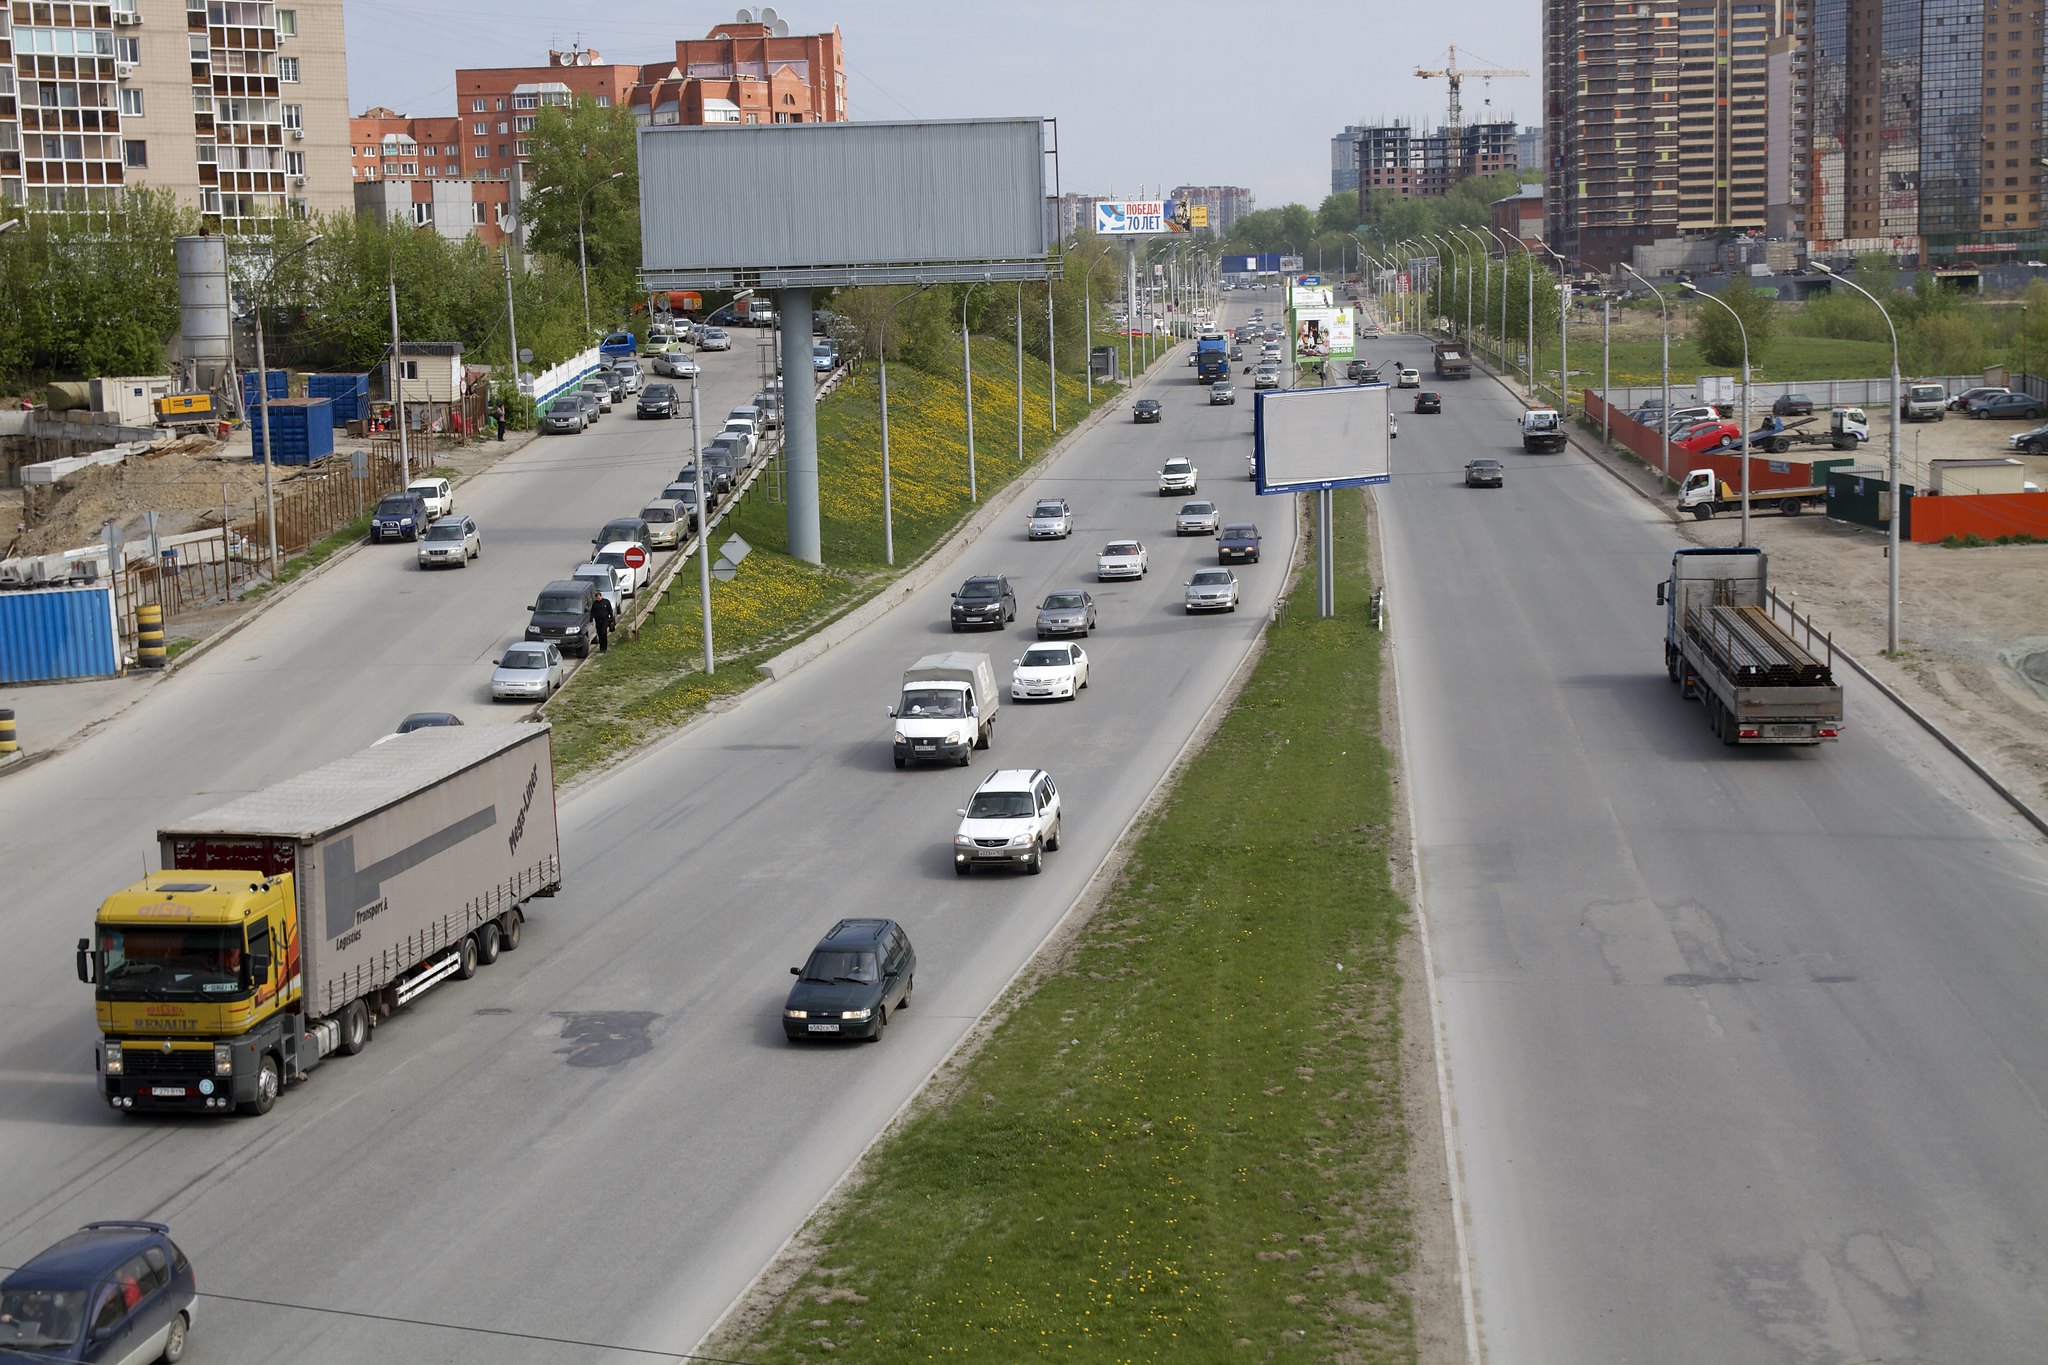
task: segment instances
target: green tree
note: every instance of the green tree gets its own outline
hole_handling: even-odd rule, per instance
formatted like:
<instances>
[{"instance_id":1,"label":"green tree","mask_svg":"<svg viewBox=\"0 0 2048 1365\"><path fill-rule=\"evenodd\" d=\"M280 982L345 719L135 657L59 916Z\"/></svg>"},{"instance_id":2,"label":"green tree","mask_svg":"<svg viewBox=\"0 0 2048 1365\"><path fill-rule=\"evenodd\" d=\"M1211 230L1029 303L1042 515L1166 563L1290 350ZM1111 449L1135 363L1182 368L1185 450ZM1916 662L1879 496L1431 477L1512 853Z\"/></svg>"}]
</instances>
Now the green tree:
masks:
<instances>
[{"instance_id":1,"label":"green tree","mask_svg":"<svg viewBox=\"0 0 2048 1365\"><path fill-rule=\"evenodd\" d=\"M1361 224L1357 191L1345 191L1327 196L1317 210L1316 221L1319 232L1326 234L1343 234L1354 230Z\"/></svg>"},{"instance_id":2,"label":"green tree","mask_svg":"<svg viewBox=\"0 0 2048 1365\"><path fill-rule=\"evenodd\" d=\"M1736 274L1719 297L1727 306L1726 310L1707 302L1698 303L1693 316L1693 335L1703 358L1712 366L1740 366L1745 356L1743 337L1747 333L1747 354L1752 370L1763 365L1775 322L1772 301L1751 288L1747 275ZM1740 328L1729 314L1730 309L1742 320Z\"/></svg>"},{"instance_id":3,"label":"green tree","mask_svg":"<svg viewBox=\"0 0 2048 1365\"><path fill-rule=\"evenodd\" d=\"M531 224L529 245L574 265L579 260L579 222L588 263L593 326L624 318L638 297L638 274L642 259L635 119L626 105L602 106L583 96L570 104L545 107L538 112L529 140L528 174L531 185L526 211Z\"/></svg>"},{"instance_id":4,"label":"green tree","mask_svg":"<svg viewBox=\"0 0 2048 1365\"><path fill-rule=\"evenodd\" d=\"M198 230L197 214L179 206L170 192L145 190L126 195L111 211L23 214L23 227L0 237L0 288L9 304L0 310L0 372L31 380L158 373L164 368L167 344L181 325L173 237Z\"/></svg>"}]
</instances>

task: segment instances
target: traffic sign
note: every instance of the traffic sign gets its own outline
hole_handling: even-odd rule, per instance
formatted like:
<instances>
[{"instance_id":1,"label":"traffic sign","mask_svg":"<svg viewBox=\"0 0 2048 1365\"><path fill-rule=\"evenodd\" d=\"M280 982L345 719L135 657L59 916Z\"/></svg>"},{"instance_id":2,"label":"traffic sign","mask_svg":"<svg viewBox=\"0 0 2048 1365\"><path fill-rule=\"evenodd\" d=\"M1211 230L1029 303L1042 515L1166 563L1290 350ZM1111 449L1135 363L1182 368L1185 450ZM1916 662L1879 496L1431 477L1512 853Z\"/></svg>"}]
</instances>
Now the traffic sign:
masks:
<instances>
[{"instance_id":1,"label":"traffic sign","mask_svg":"<svg viewBox=\"0 0 2048 1365\"><path fill-rule=\"evenodd\" d=\"M643 546L635 544L628 547L623 553L623 559L627 567L635 569L643 567L647 561L647 553Z\"/></svg>"},{"instance_id":2,"label":"traffic sign","mask_svg":"<svg viewBox=\"0 0 2048 1365\"><path fill-rule=\"evenodd\" d=\"M711 571L714 577L722 581L732 581L736 576L738 566L721 557L713 565Z\"/></svg>"},{"instance_id":3,"label":"traffic sign","mask_svg":"<svg viewBox=\"0 0 2048 1365\"><path fill-rule=\"evenodd\" d=\"M750 553L751 545L735 533L719 548L725 559L736 566Z\"/></svg>"}]
</instances>

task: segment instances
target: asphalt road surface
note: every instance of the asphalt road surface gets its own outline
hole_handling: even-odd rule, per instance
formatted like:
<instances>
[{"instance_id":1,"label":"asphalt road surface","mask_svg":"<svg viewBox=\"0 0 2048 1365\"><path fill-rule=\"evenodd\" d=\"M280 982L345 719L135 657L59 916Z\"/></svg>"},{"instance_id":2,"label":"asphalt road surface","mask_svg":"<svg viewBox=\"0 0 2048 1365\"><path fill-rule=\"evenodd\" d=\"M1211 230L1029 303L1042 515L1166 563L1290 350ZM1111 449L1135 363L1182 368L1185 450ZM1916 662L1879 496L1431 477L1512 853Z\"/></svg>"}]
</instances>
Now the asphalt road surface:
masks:
<instances>
[{"instance_id":1,"label":"asphalt road surface","mask_svg":"<svg viewBox=\"0 0 2048 1365\"><path fill-rule=\"evenodd\" d=\"M1022 491L1068 496L1078 523L1069 541L1025 543L1024 503L956 555L953 571L853 640L561 802L565 892L535 908L521 951L400 1011L359 1058L335 1058L262 1119L169 1121L112 1114L93 1085L91 992L73 978L72 949L100 899L143 872L158 824L362 746L408 710L447 708L484 720L489 659L520 629L531 590L584 555L595 526L658 490L688 441L615 414L586 437L541 440L457 494L485 531L485 560L466 572L416 573L408 546L378 547L334 568L70 753L0 783L0 847L14 887L0 1044L0 1265L17 1263L88 1219L163 1218L194 1259L205 1295L193 1348L214 1361L397 1359L500 1362L606 1358L603 1345L680 1353L696 1342L1057 925L1244 658L1277 594L1295 525L1288 500L1257 500L1244 476L1252 406L1211 409L1190 371L1176 364L1145 390L1167 406L1158 427L1111 415ZM1004 685L1043 592L1076 584L1101 601L1090 688L1074 703L1002 706L992 749L963 768L893 770L886 716L905 666L932 649L986 648ZM907 925L920 955L914 1002L878 1045L789 1046L779 1031L788 970L840 915L890 915ZM1049 768L1066 803L1063 845L1039 877L951 872L953 813L995 765ZM1210 539L1176 540L1154 477L1167 454L1192 454L1228 520L1255 514L1267 534L1267 562L1240 569L1246 604L1236 615L1188 618L1179 607L1186 570L1215 560ZM1015 626L977 638L949 632L945 599L959 576L988 569L1012 573L1024 602ZM1093 584L1093 560L1105 539L1132 534L1152 548L1152 575L1141 583ZM710 356L708 412L742 401L757 386L751 369Z\"/></svg>"},{"instance_id":2,"label":"asphalt road surface","mask_svg":"<svg viewBox=\"0 0 2048 1365\"><path fill-rule=\"evenodd\" d=\"M1519 406L1489 380L1446 384L1443 416L1403 415L1394 482L1382 497L1390 608L1425 895L1433 936L1482 1342L1490 1362L1713 1362L2014 1361L2039 1358L2048 1334L2048 1145L2042 1104L2048 1093L2048 864L2039 839L1846 669L1848 732L1823 749L1725 749L1664 676L1655 588L1681 541L1667 521L1578 454L1524 455L1512 424ZM1481 454L1506 462L1503 490L1463 488L1462 463ZM1418 363L1428 348L1410 336L1394 344Z\"/></svg>"}]
</instances>

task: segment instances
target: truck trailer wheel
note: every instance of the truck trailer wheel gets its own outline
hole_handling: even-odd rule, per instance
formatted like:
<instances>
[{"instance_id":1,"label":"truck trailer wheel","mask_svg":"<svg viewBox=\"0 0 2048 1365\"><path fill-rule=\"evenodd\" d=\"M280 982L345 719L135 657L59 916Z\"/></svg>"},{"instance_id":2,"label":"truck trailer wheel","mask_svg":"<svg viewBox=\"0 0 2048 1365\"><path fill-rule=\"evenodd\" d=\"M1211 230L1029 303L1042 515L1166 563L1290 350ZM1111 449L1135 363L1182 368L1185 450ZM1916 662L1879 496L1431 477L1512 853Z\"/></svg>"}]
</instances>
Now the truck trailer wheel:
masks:
<instances>
[{"instance_id":1,"label":"truck trailer wheel","mask_svg":"<svg viewBox=\"0 0 2048 1365\"><path fill-rule=\"evenodd\" d=\"M475 976L479 963L479 951L477 942L474 936L466 936L458 947L458 966L455 974L458 979L469 980Z\"/></svg>"},{"instance_id":2,"label":"truck trailer wheel","mask_svg":"<svg viewBox=\"0 0 2048 1365\"><path fill-rule=\"evenodd\" d=\"M260 1058L255 1097L240 1107L244 1113L258 1116L265 1115L271 1111L281 1087L281 1070L275 1055L266 1053Z\"/></svg>"},{"instance_id":3,"label":"truck trailer wheel","mask_svg":"<svg viewBox=\"0 0 2048 1365\"><path fill-rule=\"evenodd\" d=\"M1782 515L1789 517L1795 517L1801 514L1803 506L1800 500L1795 498L1787 498L1780 501L1780 510Z\"/></svg>"},{"instance_id":4,"label":"truck trailer wheel","mask_svg":"<svg viewBox=\"0 0 2048 1365\"><path fill-rule=\"evenodd\" d=\"M1703 504L1694 507L1693 512L1695 519L1703 521L1711 519L1713 515L1712 506Z\"/></svg>"},{"instance_id":5,"label":"truck trailer wheel","mask_svg":"<svg viewBox=\"0 0 2048 1365\"><path fill-rule=\"evenodd\" d=\"M503 951L514 951L519 947L523 929L523 912L515 908L500 917L500 934Z\"/></svg>"},{"instance_id":6,"label":"truck trailer wheel","mask_svg":"<svg viewBox=\"0 0 2048 1365\"><path fill-rule=\"evenodd\" d=\"M501 937L498 924L493 920L479 927L476 933L479 960L482 965L492 965L498 958L501 946Z\"/></svg>"},{"instance_id":7,"label":"truck trailer wheel","mask_svg":"<svg viewBox=\"0 0 2048 1365\"><path fill-rule=\"evenodd\" d=\"M366 1047L370 1032L369 1006L359 998L345 1007L340 1020L340 1048L343 1053L350 1056L359 1055Z\"/></svg>"}]
</instances>

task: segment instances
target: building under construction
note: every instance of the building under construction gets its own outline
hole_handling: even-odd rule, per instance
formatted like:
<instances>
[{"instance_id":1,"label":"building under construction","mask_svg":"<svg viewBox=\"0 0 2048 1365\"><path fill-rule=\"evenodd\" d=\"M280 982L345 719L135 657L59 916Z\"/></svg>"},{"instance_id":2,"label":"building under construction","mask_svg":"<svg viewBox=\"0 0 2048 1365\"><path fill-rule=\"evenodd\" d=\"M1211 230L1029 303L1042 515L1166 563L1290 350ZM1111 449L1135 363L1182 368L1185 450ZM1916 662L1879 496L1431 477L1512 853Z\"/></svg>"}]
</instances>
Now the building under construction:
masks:
<instances>
[{"instance_id":1,"label":"building under construction","mask_svg":"<svg viewBox=\"0 0 2048 1365\"><path fill-rule=\"evenodd\" d=\"M1445 196L1452 186L1466 178L1519 169L1517 149L1518 126L1512 122L1472 123L1454 131L1446 125L1431 133L1420 133L1399 122L1387 126L1357 128L1357 181L1362 200L1376 190L1386 189L1403 198L1429 198Z\"/></svg>"}]
</instances>

